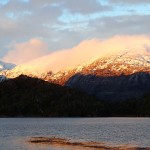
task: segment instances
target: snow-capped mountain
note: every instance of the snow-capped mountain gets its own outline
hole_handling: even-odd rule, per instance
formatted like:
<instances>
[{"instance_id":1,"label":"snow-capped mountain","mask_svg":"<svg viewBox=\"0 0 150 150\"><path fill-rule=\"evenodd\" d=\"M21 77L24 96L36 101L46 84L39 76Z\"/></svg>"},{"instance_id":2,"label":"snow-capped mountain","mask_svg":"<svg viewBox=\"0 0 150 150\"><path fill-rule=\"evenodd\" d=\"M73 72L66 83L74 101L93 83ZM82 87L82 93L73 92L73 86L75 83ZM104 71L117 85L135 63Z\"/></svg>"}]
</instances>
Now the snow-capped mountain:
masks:
<instances>
[{"instance_id":1,"label":"snow-capped mountain","mask_svg":"<svg viewBox=\"0 0 150 150\"><path fill-rule=\"evenodd\" d=\"M28 75L29 76L42 78L42 79L56 83L64 85L66 81L74 75L78 73L85 75L89 75L88 74L97 76L106 77L116 76L125 75L130 75L135 73L142 72L150 73L150 52L144 49L135 50L135 49L126 50L118 53L111 53L104 56L100 56L91 60L71 69L61 70L56 73L52 73L51 68L47 69L44 73L42 67L40 72L40 68L34 67L32 62L32 65L28 64L29 65L20 65L9 71L3 72L2 75L4 75L10 78L16 77L22 74ZM39 65L40 67L40 63L39 61Z\"/></svg>"},{"instance_id":2,"label":"snow-capped mountain","mask_svg":"<svg viewBox=\"0 0 150 150\"><path fill-rule=\"evenodd\" d=\"M28 75L31 76L36 76L40 78L45 78L45 80L58 80L67 76L71 76L77 73L87 74L91 74L101 76L111 76L124 74L129 75L127 74L132 74L138 72L149 72L150 70L150 52L148 52L144 50L137 50L137 52L134 50L130 50L128 51L127 51L115 54L113 52L112 56L110 53L108 56L95 58L76 67L72 69L67 70L59 71L56 73L52 74L51 72L51 68L48 69L50 70L45 70L45 72L38 70L32 66L28 65L20 65L9 71L7 71L6 75L10 77L16 77L22 74ZM40 61L39 64L40 66Z\"/></svg>"},{"instance_id":3,"label":"snow-capped mountain","mask_svg":"<svg viewBox=\"0 0 150 150\"><path fill-rule=\"evenodd\" d=\"M135 54L131 52L126 52L121 54L115 55L114 55L107 57L100 58L96 60L89 64L87 64L84 66L80 66L76 68L76 72L81 72L84 74L91 74L101 76L118 76L122 74L127 75L129 75L138 72L149 72L150 70L150 53L140 54L137 53Z\"/></svg>"},{"instance_id":4,"label":"snow-capped mountain","mask_svg":"<svg viewBox=\"0 0 150 150\"><path fill-rule=\"evenodd\" d=\"M133 51L127 51L120 53L114 55L114 54L108 56L102 57L100 57L96 59L90 60L90 61L76 67L72 69L58 72L49 76L50 75L45 76L45 80L48 80L63 85L68 79L74 75L79 73L85 75L92 75L104 77L118 76L123 75L129 75L140 72L150 73L150 52L143 50L136 51L132 50Z\"/></svg>"},{"instance_id":5,"label":"snow-capped mountain","mask_svg":"<svg viewBox=\"0 0 150 150\"><path fill-rule=\"evenodd\" d=\"M9 78L16 77L23 74L33 77L37 77L47 81L71 87L85 92L89 94L95 95L97 97L101 99L114 99L118 100L121 99L125 99L136 98L142 95L146 92L150 91L150 52L144 49L134 50L133 48L132 50L128 50L118 53L114 53L106 55L102 57L100 56L82 64L77 66L72 69L58 71L57 73L52 73L50 67L45 73L38 71L32 66L28 65L20 65L9 71L3 72L2 74Z\"/></svg>"},{"instance_id":6,"label":"snow-capped mountain","mask_svg":"<svg viewBox=\"0 0 150 150\"><path fill-rule=\"evenodd\" d=\"M95 60L91 63L83 65L84 66L79 66L74 70L75 74L71 76L66 80L65 85L85 92L89 94L95 95L97 97L101 99L108 100L122 100L127 99L138 98L144 94L150 91L150 53L146 51L139 51L135 53L134 51L128 51L121 54L114 55L107 57L100 58Z\"/></svg>"},{"instance_id":7,"label":"snow-capped mountain","mask_svg":"<svg viewBox=\"0 0 150 150\"><path fill-rule=\"evenodd\" d=\"M150 91L150 52L144 50L140 50L137 52L133 50L132 51L128 51L109 56L102 57L92 60L73 69L66 71L61 71L57 73L50 76L51 77L47 76L45 79L50 81L56 83L74 88L87 93L90 94L94 95L98 98L106 100L122 100L134 98L138 98L147 92Z\"/></svg>"},{"instance_id":8,"label":"snow-capped mountain","mask_svg":"<svg viewBox=\"0 0 150 150\"><path fill-rule=\"evenodd\" d=\"M14 64L8 63L1 61L0 62L0 71L9 70L13 69L13 68L17 66Z\"/></svg>"}]
</instances>

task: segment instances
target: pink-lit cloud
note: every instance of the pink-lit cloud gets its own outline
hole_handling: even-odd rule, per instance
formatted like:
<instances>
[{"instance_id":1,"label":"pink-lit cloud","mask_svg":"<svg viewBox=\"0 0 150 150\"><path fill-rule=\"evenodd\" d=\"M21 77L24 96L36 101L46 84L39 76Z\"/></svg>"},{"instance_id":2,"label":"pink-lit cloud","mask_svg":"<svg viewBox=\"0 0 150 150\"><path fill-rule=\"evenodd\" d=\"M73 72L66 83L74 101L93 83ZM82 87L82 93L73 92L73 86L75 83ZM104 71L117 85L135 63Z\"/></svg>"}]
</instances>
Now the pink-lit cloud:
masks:
<instances>
[{"instance_id":1,"label":"pink-lit cloud","mask_svg":"<svg viewBox=\"0 0 150 150\"><path fill-rule=\"evenodd\" d=\"M112 55L117 54L121 54L125 52L126 51L132 51L132 53L131 54L136 52L137 53L146 52L147 50L150 46L150 36L146 36L142 35L144 36L116 36L112 38L105 40L94 39L92 40L87 40L82 42L74 48L65 50L61 50L34 60L24 64L18 67L18 69L26 70L27 72L42 73L49 71L58 72L56 71L72 68L83 63L88 61L92 59L98 58L104 56Z\"/></svg>"},{"instance_id":2,"label":"pink-lit cloud","mask_svg":"<svg viewBox=\"0 0 150 150\"><path fill-rule=\"evenodd\" d=\"M42 56L48 53L48 49L47 44L42 41L38 39L30 39L32 40L23 43L17 44L15 45L13 50L8 51L8 52L3 59L3 61L10 62L16 64L21 64L32 60Z\"/></svg>"}]
</instances>

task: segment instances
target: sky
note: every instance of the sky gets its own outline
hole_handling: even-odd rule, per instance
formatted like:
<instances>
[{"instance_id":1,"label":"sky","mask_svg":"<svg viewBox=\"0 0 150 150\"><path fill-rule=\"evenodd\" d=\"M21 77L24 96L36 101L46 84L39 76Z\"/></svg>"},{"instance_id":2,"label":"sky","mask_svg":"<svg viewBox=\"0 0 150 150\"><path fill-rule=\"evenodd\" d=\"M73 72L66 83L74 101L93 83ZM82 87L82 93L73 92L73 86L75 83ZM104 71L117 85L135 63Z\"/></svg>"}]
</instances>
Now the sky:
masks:
<instances>
[{"instance_id":1,"label":"sky","mask_svg":"<svg viewBox=\"0 0 150 150\"><path fill-rule=\"evenodd\" d=\"M19 64L25 63L33 60L42 56L48 55L57 52L72 49L75 47L77 47L86 41L90 41L97 40L101 41L120 36L120 37L127 36L142 36L140 37L150 36L150 0L0 0L0 59L4 61Z\"/></svg>"}]
</instances>

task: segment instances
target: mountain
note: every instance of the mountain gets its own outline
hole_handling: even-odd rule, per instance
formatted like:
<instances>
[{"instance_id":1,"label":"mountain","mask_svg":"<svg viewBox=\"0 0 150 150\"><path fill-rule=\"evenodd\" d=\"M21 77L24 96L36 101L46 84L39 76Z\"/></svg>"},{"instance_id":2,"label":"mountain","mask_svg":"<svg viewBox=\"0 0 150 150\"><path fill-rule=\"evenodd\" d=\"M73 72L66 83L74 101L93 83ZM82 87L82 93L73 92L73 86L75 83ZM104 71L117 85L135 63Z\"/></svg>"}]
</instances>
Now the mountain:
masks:
<instances>
[{"instance_id":1,"label":"mountain","mask_svg":"<svg viewBox=\"0 0 150 150\"><path fill-rule=\"evenodd\" d=\"M54 74L46 75L44 79L49 81L54 82L59 84L64 85L69 79L70 78L76 74L89 75L99 76L102 77L110 77L124 75L131 75L135 73L142 72L149 73L150 71L150 52L143 50L134 51L136 50L132 50L115 54L113 54L108 56L96 58L78 66L72 69L63 71L60 71Z\"/></svg>"},{"instance_id":2,"label":"mountain","mask_svg":"<svg viewBox=\"0 0 150 150\"><path fill-rule=\"evenodd\" d=\"M113 100L123 100L133 98L137 98L149 91L150 75L149 77L150 71L150 52L145 49L130 49L114 53L108 54L104 56L100 56L71 69L65 70L61 70L56 73L52 73L51 68L44 73L43 71L38 71L32 66L26 65L22 65L18 66L11 70L4 73L3 75L6 75L6 77L15 77L20 75L25 74L32 77L37 77L46 81L74 88L95 96L100 99Z\"/></svg>"},{"instance_id":3,"label":"mountain","mask_svg":"<svg viewBox=\"0 0 150 150\"><path fill-rule=\"evenodd\" d=\"M13 69L13 68L17 66L14 64L8 63L1 61L0 62L0 71L9 70Z\"/></svg>"},{"instance_id":4,"label":"mountain","mask_svg":"<svg viewBox=\"0 0 150 150\"><path fill-rule=\"evenodd\" d=\"M14 64L8 63L1 61L0 62L0 82L7 80L7 76L6 78L5 73L6 72L16 67L16 65Z\"/></svg>"},{"instance_id":5,"label":"mountain","mask_svg":"<svg viewBox=\"0 0 150 150\"><path fill-rule=\"evenodd\" d=\"M133 51L129 51L122 54L120 54L112 56L100 58L95 60L91 63L80 66L79 66L72 71L75 72L64 81L65 85L88 93L89 94L96 95L98 98L112 100L120 100L133 98L137 98L142 95L148 91L149 91L150 87L149 82L150 84L150 53L146 51L141 51L137 52Z\"/></svg>"},{"instance_id":6,"label":"mountain","mask_svg":"<svg viewBox=\"0 0 150 150\"><path fill-rule=\"evenodd\" d=\"M99 56L96 58L92 59L89 61L81 64L77 66L70 69L61 70L57 72L53 72L52 65L53 65L52 60L49 60L49 56L45 56L40 59L36 59L36 60L25 64L19 65L11 70L6 72L6 76L9 77L16 77L22 74L26 74L25 75L38 77L43 79L52 81L57 82L61 84L63 84L72 76L77 73L86 74L90 74L98 76L118 76L123 74L125 75L129 75L138 72L150 72L150 52L144 49L131 49L129 50L125 50L123 51L110 53L104 56ZM61 80L65 80L61 82Z\"/></svg>"},{"instance_id":7,"label":"mountain","mask_svg":"<svg viewBox=\"0 0 150 150\"><path fill-rule=\"evenodd\" d=\"M102 57L94 60L85 64L79 66L71 70L67 71L62 71L52 75L49 81L53 82L74 88L87 93L91 95L95 95L97 98L107 100L124 100L134 98L138 98L150 90L150 52L144 50L140 50L137 52L134 50L130 51L127 51L119 54L106 57Z\"/></svg>"}]
</instances>

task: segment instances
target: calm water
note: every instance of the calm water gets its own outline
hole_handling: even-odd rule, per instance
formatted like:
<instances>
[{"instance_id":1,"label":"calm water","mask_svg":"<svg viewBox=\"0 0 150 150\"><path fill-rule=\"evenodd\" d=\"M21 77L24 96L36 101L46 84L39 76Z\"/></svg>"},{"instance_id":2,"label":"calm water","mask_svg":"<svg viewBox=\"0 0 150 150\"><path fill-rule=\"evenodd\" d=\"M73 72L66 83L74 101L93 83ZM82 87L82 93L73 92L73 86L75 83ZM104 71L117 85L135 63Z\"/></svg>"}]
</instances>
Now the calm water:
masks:
<instances>
[{"instance_id":1,"label":"calm water","mask_svg":"<svg viewBox=\"0 0 150 150\"><path fill-rule=\"evenodd\" d=\"M105 142L111 144L117 145L124 144L132 144L137 145L143 147L150 147L150 118L26 118L28 119L22 118L13 119L7 118L8 119L2 118L0 121L0 150L67 150L59 147L53 147L41 145L31 144L27 143L26 140L31 137L42 136L46 136L50 137L52 136L64 138L68 138L73 140L86 141L94 141Z\"/></svg>"}]
</instances>

